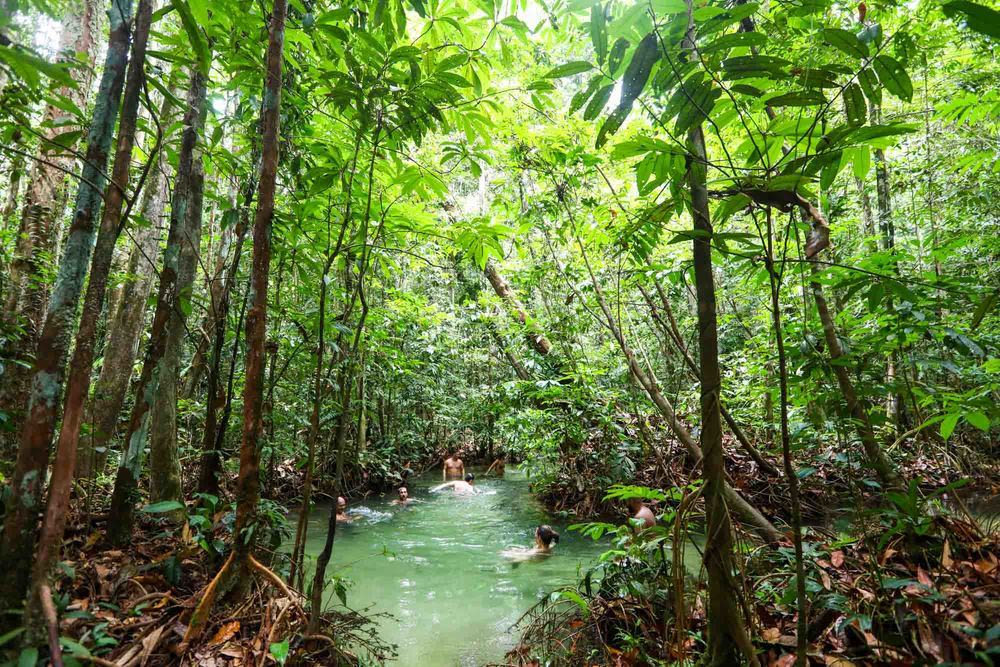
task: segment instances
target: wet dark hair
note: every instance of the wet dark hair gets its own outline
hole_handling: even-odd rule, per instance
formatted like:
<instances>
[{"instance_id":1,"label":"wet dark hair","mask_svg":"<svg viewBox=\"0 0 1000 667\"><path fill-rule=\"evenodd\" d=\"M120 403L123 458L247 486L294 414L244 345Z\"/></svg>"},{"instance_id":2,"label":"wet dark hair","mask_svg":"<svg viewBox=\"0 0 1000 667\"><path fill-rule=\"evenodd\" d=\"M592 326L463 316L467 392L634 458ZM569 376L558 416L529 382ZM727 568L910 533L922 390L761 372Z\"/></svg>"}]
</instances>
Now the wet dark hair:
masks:
<instances>
[{"instance_id":1,"label":"wet dark hair","mask_svg":"<svg viewBox=\"0 0 1000 667\"><path fill-rule=\"evenodd\" d=\"M468 483L472 483L473 482L475 478L474 474L470 473L467 473L465 477L465 481Z\"/></svg>"},{"instance_id":2,"label":"wet dark hair","mask_svg":"<svg viewBox=\"0 0 1000 667\"><path fill-rule=\"evenodd\" d=\"M550 525L541 525L536 528L536 533L546 547L550 547L553 542L558 544L560 536Z\"/></svg>"}]
</instances>

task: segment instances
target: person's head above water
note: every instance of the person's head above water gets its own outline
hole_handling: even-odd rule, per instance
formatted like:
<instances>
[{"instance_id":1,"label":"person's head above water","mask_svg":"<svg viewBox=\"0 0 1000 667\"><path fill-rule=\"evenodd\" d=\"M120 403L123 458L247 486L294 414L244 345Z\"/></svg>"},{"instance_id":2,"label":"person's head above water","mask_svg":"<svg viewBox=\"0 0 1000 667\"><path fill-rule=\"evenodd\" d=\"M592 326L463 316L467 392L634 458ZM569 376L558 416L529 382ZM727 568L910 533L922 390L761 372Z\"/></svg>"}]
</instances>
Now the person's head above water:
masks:
<instances>
[{"instance_id":1,"label":"person's head above water","mask_svg":"<svg viewBox=\"0 0 1000 667\"><path fill-rule=\"evenodd\" d=\"M401 486L398 490L398 496L400 501L406 501L408 498L408 491L405 486Z\"/></svg>"},{"instance_id":2,"label":"person's head above water","mask_svg":"<svg viewBox=\"0 0 1000 667\"><path fill-rule=\"evenodd\" d=\"M471 485L474 482L475 478L474 474L471 473L467 473L465 477L465 482L466 482Z\"/></svg>"},{"instance_id":3,"label":"person's head above water","mask_svg":"<svg viewBox=\"0 0 1000 667\"><path fill-rule=\"evenodd\" d=\"M347 505L347 501L343 496L339 496L337 500L337 509L338 513L343 513L346 509Z\"/></svg>"},{"instance_id":4,"label":"person's head above water","mask_svg":"<svg viewBox=\"0 0 1000 667\"><path fill-rule=\"evenodd\" d=\"M535 535L536 541L541 548L549 549L559 541L559 535L550 525L541 525L536 528Z\"/></svg>"}]
</instances>

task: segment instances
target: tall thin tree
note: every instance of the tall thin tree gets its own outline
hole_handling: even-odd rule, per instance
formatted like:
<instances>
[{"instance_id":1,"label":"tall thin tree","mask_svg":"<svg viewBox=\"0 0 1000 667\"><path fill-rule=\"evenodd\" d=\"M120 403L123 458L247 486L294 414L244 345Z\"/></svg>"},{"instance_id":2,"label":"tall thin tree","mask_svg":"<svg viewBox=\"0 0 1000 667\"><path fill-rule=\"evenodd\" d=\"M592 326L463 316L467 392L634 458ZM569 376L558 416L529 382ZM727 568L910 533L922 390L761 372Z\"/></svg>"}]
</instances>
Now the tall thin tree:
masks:
<instances>
[{"instance_id":1,"label":"tall thin tree","mask_svg":"<svg viewBox=\"0 0 1000 667\"><path fill-rule=\"evenodd\" d=\"M28 401L28 413L21 431L21 438L11 486L12 496L4 526L3 542L0 546L0 562L11 565L7 575L0 580L0 608L16 608L20 606L28 581L55 419L63 386L64 365L94 244L96 229L95 221L100 211L106 177L105 171L124 86L130 39L132 0L112 0L110 12L110 34L104 69L88 135L84 167L76 198L73 217L32 369L32 381Z\"/></svg>"}]
</instances>

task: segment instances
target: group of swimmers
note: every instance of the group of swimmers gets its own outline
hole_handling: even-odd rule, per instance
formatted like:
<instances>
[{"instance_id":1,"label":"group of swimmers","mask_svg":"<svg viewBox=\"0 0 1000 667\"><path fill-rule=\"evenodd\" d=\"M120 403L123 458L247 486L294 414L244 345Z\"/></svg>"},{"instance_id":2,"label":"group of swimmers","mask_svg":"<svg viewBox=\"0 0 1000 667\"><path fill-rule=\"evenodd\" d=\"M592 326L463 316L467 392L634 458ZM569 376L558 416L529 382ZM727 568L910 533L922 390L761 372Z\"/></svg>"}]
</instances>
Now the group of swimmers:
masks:
<instances>
[{"instance_id":1,"label":"group of swimmers","mask_svg":"<svg viewBox=\"0 0 1000 667\"><path fill-rule=\"evenodd\" d=\"M458 452L451 452L444 460L442 468L442 483L429 490L433 494L449 488L457 495L477 494L474 484L476 475L465 472L464 463ZM534 532L535 545L529 548L515 547L502 552L504 556L513 560L525 560L540 556L549 555L559 540L559 534L550 525L539 525ZM626 501L630 516L642 530L656 525L656 517L652 510L639 498L633 498ZM411 471L405 467L402 476L403 484L397 490L398 498L392 501L393 505L404 507L419 500L410 497L405 483ZM346 512L347 505L345 497L338 497L336 521L341 522L349 522L353 519ZM498 475L502 475L504 466L502 459L498 459L489 469L497 468Z\"/></svg>"}]
</instances>

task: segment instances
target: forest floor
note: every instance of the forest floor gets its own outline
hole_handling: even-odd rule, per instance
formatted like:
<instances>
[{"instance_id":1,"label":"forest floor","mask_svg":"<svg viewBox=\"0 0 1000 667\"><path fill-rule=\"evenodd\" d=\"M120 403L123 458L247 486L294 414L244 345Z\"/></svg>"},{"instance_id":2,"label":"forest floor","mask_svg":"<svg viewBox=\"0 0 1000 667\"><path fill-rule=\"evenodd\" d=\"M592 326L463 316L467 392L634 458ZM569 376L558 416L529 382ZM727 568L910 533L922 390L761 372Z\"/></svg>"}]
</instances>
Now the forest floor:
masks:
<instances>
[{"instance_id":1,"label":"forest floor","mask_svg":"<svg viewBox=\"0 0 1000 667\"><path fill-rule=\"evenodd\" d=\"M102 542L102 528L77 521L68 532L63 564L56 586L57 595L66 605L60 628L67 665L82 662L120 667L168 665L193 665L216 667L276 664L337 664L337 660L356 661L352 651L361 650L371 655L390 657L392 650L375 636L371 618L348 610L324 613L320 631L306 636L306 598L299 592L260 577L254 581L249 595L239 595L237 604L219 603L196 641L184 644L192 612L223 562L219 554L228 539L227 513L221 510L211 515L201 511L183 522L146 515L132 542L124 549L110 548Z\"/></svg>"}]
</instances>

